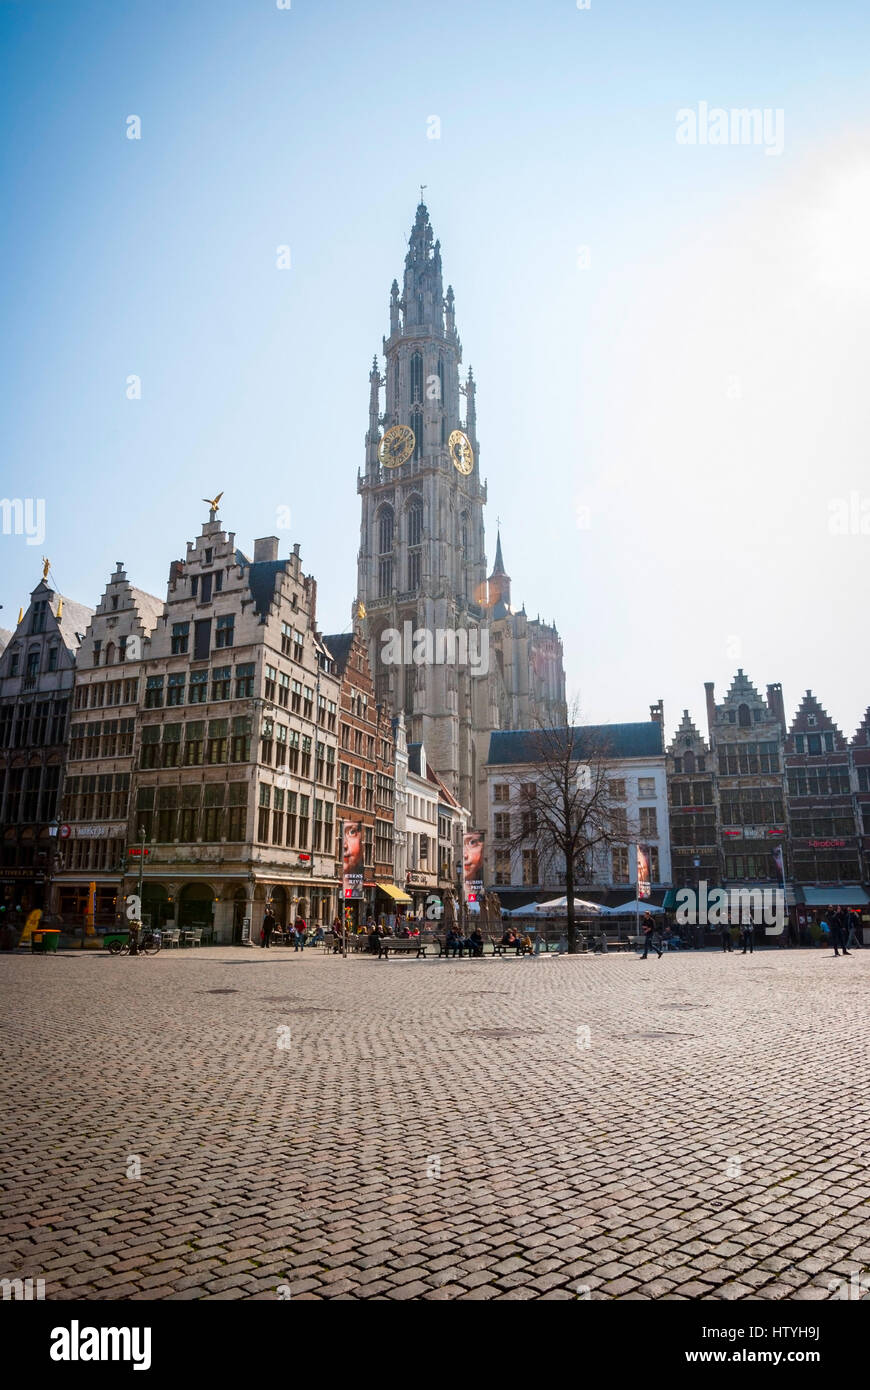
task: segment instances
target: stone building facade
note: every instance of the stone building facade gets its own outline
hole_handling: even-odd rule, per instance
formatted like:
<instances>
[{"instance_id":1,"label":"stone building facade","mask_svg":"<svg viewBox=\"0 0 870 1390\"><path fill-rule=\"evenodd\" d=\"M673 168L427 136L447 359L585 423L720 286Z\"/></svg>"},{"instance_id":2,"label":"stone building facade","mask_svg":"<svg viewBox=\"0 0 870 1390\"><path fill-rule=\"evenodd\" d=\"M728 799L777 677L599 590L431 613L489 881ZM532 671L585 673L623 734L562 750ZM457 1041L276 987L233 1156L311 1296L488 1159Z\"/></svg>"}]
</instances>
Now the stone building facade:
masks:
<instances>
[{"instance_id":1,"label":"stone building facade","mask_svg":"<svg viewBox=\"0 0 870 1390\"><path fill-rule=\"evenodd\" d=\"M714 768L709 746L691 720L688 710L684 710L681 722L667 750L667 775L673 880L677 885L696 888L702 880L709 886L719 885L721 872L714 786Z\"/></svg>"},{"instance_id":2,"label":"stone building facade","mask_svg":"<svg viewBox=\"0 0 870 1390\"><path fill-rule=\"evenodd\" d=\"M172 563L164 610L152 634L144 674L131 843L143 841L150 851L144 867L143 910L155 921L203 927L221 941L257 940L267 900L281 924L302 916L314 922L330 922L337 906L334 864L339 681L316 626L316 583L303 574L298 549L282 561L274 536L255 541L253 561L240 551L213 514L183 560ZM135 889L136 875L128 872L126 891Z\"/></svg>"},{"instance_id":3,"label":"stone building facade","mask_svg":"<svg viewBox=\"0 0 870 1390\"><path fill-rule=\"evenodd\" d=\"M348 634L328 635L323 639L340 682L338 768L336 815L335 878L342 879L342 822L358 824L364 846L364 897L360 900L342 901L347 931L354 931L370 917L394 911L396 903L407 903L407 896L395 880L393 825L395 794L394 738L391 719L382 706L375 703L367 646L357 631Z\"/></svg>"},{"instance_id":4,"label":"stone building facade","mask_svg":"<svg viewBox=\"0 0 870 1390\"><path fill-rule=\"evenodd\" d=\"M575 746L586 747L606 778L609 838L592 852L585 866L578 866L575 882L575 895L608 906L620 905L634 896L637 880L637 844L649 851L652 901L659 903L672 882L666 759L663 732L663 710L660 702L652 706L650 721L575 728ZM565 894L565 859L535 832L537 782L548 777L539 739L527 731L501 731L492 734L487 765L488 806L485 847L486 883L507 909L559 897ZM529 837L522 838L526 820L529 824Z\"/></svg>"},{"instance_id":5,"label":"stone building facade","mask_svg":"<svg viewBox=\"0 0 870 1390\"><path fill-rule=\"evenodd\" d=\"M124 876L131 865L128 841L131 796L138 753L137 738L139 703L144 686L143 677L152 632L163 609L163 600L131 586L122 563L118 562L78 647L61 816L67 836L60 852L62 867L56 878L59 910L68 924L111 925L124 904L118 900Z\"/></svg>"},{"instance_id":6,"label":"stone building facade","mask_svg":"<svg viewBox=\"0 0 870 1390\"><path fill-rule=\"evenodd\" d=\"M59 594L48 580L48 564L41 582L36 586L0 659L0 907L4 914L26 917L36 907L50 914L57 904L52 880L62 866L66 840L59 832L58 814L60 809L77 651L93 614L89 608Z\"/></svg>"},{"instance_id":7,"label":"stone building facade","mask_svg":"<svg viewBox=\"0 0 870 1390\"><path fill-rule=\"evenodd\" d=\"M861 839L856 821L848 742L813 694L808 689L789 729L785 749L787 805L790 835L789 874L807 906L826 906L832 889L860 885L862 877Z\"/></svg>"},{"instance_id":8,"label":"stone building facade","mask_svg":"<svg viewBox=\"0 0 870 1390\"><path fill-rule=\"evenodd\" d=\"M485 808L485 763L490 732L507 719L516 727L564 720L564 675L557 633L510 610L502 584L487 577L483 512L487 491L480 467L475 382L471 368L461 380L462 347L457 330L453 288L443 289L440 242L434 241L427 208L421 201L411 233L402 289L393 281L389 309L389 335L384 338L385 373L375 360L370 375L369 421L364 472L357 477L362 509L357 594L364 608L363 633L368 643L377 700L404 714L409 743L424 743L430 762L458 803L482 814ZM414 633L427 633L432 648L414 650ZM499 605L498 631L493 627L495 606Z\"/></svg>"},{"instance_id":9,"label":"stone building facade","mask_svg":"<svg viewBox=\"0 0 870 1390\"><path fill-rule=\"evenodd\" d=\"M775 886L779 877L773 851L780 850L785 858L788 851L788 818L784 758L787 729L781 685L768 685L765 699L740 668L721 704L716 703L713 682L705 683L709 743L714 763L714 798L719 836L720 884L725 887L746 888ZM788 862L784 872L789 876Z\"/></svg>"}]
</instances>

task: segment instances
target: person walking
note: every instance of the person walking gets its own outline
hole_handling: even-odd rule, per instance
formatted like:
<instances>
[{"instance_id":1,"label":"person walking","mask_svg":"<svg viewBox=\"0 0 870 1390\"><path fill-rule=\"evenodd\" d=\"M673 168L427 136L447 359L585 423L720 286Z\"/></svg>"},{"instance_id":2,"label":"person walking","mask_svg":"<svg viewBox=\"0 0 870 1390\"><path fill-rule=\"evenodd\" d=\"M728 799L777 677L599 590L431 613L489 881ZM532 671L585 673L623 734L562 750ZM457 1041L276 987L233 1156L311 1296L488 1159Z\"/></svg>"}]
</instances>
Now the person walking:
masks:
<instances>
[{"instance_id":1,"label":"person walking","mask_svg":"<svg viewBox=\"0 0 870 1390\"><path fill-rule=\"evenodd\" d=\"M835 958L839 955L838 946L842 951L843 956L850 956L846 943L848 927L848 915L842 908L832 913L830 922L831 936Z\"/></svg>"},{"instance_id":2,"label":"person walking","mask_svg":"<svg viewBox=\"0 0 870 1390\"><path fill-rule=\"evenodd\" d=\"M657 952L658 958L662 958L663 953L660 938L657 942L653 937L658 936L656 924L651 913L645 912L641 925L644 936L644 948L641 959L646 960L651 944Z\"/></svg>"},{"instance_id":3,"label":"person walking","mask_svg":"<svg viewBox=\"0 0 870 1390\"><path fill-rule=\"evenodd\" d=\"M754 953L754 925L750 917L749 921L744 921L741 926L741 938L743 947L742 954L747 954L747 949L750 955Z\"/></svg>"},{"instance_id":4,"label":"person walking","mask_svg":"<svg viewBox=\"0 0 870 1390\"><path fill-rule=\"evenodd\" d=\"M723 952L733 953L733 944L730 926L728 923L723 923L721 930L721 939Z\"/></svg>"},{"instance_id":5,"label":"person walking","mask_svg":"<svg viewBox=\"0 0 870 1390\"><path fill-rule=\"evenodd\" d=\"M270 906L267 906L263 919L262 932L262 948L269 948L271 944L271 937L276 925L276 921Z\"/></svg>"},{"instance_id":6,"label":"person walking","mask_svg":"<svg viewBox=\"0 0 870 1390\"><path fill-rule=\"evenodd\" d=\"M295 951L304 950L307 928L306 924L303 918L297 916L296 925L296 936L294 946Z\"/></svg>"},{"instance_id":7,"label":"person walking","mask_svg":"<svg viewBox=\"0 0 870 1390\"><path fill-rule=\"evenodd\" d=\"M863 949L862 942L859 940L858 933L861 926L861 918L856 910L847 910L848 930L846 942L846 946L853 946L859 949Z\"/></svg>"}]
</instances>

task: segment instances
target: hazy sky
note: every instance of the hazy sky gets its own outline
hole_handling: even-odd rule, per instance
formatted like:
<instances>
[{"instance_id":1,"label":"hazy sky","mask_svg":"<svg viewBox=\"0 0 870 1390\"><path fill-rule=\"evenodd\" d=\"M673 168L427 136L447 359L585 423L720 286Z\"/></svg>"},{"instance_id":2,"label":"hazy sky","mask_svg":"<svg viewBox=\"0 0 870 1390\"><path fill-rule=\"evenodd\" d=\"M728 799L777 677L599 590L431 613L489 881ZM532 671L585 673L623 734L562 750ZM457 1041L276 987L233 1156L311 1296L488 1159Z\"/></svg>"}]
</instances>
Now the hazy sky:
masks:
<instances>
[{"instance_id":1,"label":"hazy sky","mask_svg":"<svg viewBox=\"0 0 870 1390\"><path fill-rule=\"evenodd\" d=\"M61 591L93 606L118 558L136 585L163 594L169 565L206 520L202 497L225 489L220 518L249 552L253 537L278 532L283 556L295 540L319 585L319 621L326 632L348 626L354 589L370 361L388 327L389 283L401 273L421 182L453 287L465 362L475 369L490 562L498 515L514 599L560 626L569 684L589 722L642 718L661 696L670 733L685 706L704 723L703 681L715 680L720 699L738 665L760 686L781 680L789 714L810 685L850 737L870 699L866 638L870 532L868 448L870 260L870 112L866 77L870 16L865 0L591 0L439 0L438 5L382 0L158 0L0 1L2 154L3 496L46 500L45 544L0 535L0 626L12 627L48 553ZM677 143L678 110L767 109L784 134L781 154L751 144ZM141 377L141 400L126 399L130 375ZM141 118L141 140L127 139L128 116ZM292 265L277 269L277 247L287 245Z\"/></svg>"}]
</instances>

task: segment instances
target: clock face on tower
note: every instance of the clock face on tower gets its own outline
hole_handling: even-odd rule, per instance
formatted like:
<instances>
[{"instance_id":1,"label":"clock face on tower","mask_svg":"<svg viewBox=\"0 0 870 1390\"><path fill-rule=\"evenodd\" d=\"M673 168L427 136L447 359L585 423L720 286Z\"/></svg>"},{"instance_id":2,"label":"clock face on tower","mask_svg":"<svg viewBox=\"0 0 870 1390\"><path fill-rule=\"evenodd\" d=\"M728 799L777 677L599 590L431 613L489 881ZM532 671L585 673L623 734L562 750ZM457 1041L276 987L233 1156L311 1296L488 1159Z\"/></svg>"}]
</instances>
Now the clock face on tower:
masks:
<instances>
[{"instance_id":1,"label":"clock face on tower","mask_svg":"<svg viewBox=\"0 0 870 1390\"><path fill-rule=\"evenodd\" d=\"M378 457L381 464L387 468L396 468L402 465L410 456L414 449L416 440L414 432L409 426L396 425L387 429L379 444L378 451Z\"/></svg>"},{"instance_id":2,"label":"clock face on tower","mask_svg":"<svg viewBox=\"0 0 870 1390\"><path fill-rule=\"evenodd\" d=\"M455 430L449 435L448 446L455 467L463 475L470 475L474 465L474 456L472 447L466 435L460 430Z\"/></svg>"}]
</instances>

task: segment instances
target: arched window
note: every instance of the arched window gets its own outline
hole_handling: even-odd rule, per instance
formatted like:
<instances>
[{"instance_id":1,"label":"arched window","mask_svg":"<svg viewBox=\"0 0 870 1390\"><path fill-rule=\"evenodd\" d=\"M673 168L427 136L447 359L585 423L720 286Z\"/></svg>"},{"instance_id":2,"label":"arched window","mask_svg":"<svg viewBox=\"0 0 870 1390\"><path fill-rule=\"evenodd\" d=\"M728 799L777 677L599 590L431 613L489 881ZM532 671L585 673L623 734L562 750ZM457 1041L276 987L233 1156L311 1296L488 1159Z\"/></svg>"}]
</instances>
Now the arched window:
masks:
<instances>
[{"instance_id":1,"label":"arched window","mask_svg":"<svg viewBox=\"0 0 870 1390\"><path fill-rule=\"evenodd\" d=\"M695 757L693 752L687 751L684 756L683 761L683 770L687 773L695 773Z\"/></svg>"},{"instance_id":2,"label":"arched window","mask_svg":"<svg viewBox=\"0 0 870 1390\"><path fill-rule=\"evenodd\" d=\"M751 721L750 708L745 704L741 704L738 709L738 723L740 727L750 727Z\"/></svg>"},{"instance_id":3,"label":"arched window","mask_svg":"<svg viewBox=\"0 0 870 1390\"><path fill-rule=\"evenodd\" d=\"M463 554L463 564L467 558L468 542L468 513L464 511L461 515L460 521L461 541L461 546Z\"/></svg>"},{"instance_id":4,"label":"arched window","mask_svg":"<svg viewBox=\"0 0 870 1390\"><path fill-rule=\"evenodd\" d=\"M409 504L407 510L408 567L407 574L407 586L409 591L415 591L420 588L422 571L423 504L420 499L414 497Z\"/></svg>"},{"instance_id":5,"label":"arched window","mask_svg":"<svg viewBox=\"0 0 870 1390\"><path fill-rule=\"evenodd\" d=\"M394 515L393 508L388 504L383 504L378 513L378 554L383 555L392 551L394 534Z\"/></svg>"},{"instance_id":6,"label":"arched window","mask_svg":"<svg viewBox=\"0 0 870 1390\"><path fill-rule=\"evenodd\" d=\"M407 535L409 547L419 546L422 542L423 526L423 502L418 498L412 498L407 509Z\"/></svg>"},{"instance_id":7,"label":"arched window","mask_svg":"<svg viewBox=\"0 0 870 1390\"><path fill-rule=\"evenodd\" d=\"M414 458L419 459L422 454L423 417L422 413L423 389L423 356L418 350L411 355L410 364L410 393L411 409L409 423L415 434Z\"/></svg>"},{"instance_id":8,"label":"arched window","mask_svg":"<svg viewBox=\"0 0 870 1390\"><path fill-rule=\"evenodd\" d=\"M104 664L108 666L114 664L115 660L115 644L111 641L107 643L105 651L105 657Z\"/></svg>"},{"instance_id":9,"label":"arched window","mask_svg":"<svg viewBox=\"0 0 870 1390\"><path fill-rule=\"evenodd\" d=\"M441 410L441 444L444 445L447 441L447 422L445 392L445 372L443 355L439 355L438 366L439 399Z\"/></svg>"},{"instance_id":10,"label":"arched window","mask_svg":"<svg viewBox=\"0 0 870 1390\"><path fill-rule=\"evenodd\" d=\"M416 301L417 303L417 321L418 325L424 325L424 300L422 292L418 292Z\"/></svg>"}]
</instances>

